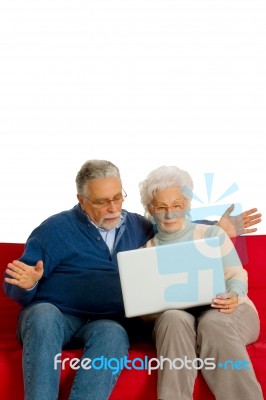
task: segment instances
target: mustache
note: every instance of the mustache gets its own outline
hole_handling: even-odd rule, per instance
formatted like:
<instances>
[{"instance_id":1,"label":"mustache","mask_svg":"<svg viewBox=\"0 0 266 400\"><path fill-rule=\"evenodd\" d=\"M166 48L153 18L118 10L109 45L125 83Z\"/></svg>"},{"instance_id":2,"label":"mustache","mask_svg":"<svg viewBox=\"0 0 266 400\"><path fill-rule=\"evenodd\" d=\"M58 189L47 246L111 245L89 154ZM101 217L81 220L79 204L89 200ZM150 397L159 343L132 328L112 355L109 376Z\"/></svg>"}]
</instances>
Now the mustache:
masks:
<instances>
[{"instance_id":1,"label":"mustache","mask_svg":"<svg viewBox=\"0 0 266 400\"><path fill-rule=\"evenodd\" d=\"M120 212L116 212L118 213L114 213L106 214L102 219L102 220L109 219L118 218L122 215L121 214Z\"/></svg>"}]
</instances>

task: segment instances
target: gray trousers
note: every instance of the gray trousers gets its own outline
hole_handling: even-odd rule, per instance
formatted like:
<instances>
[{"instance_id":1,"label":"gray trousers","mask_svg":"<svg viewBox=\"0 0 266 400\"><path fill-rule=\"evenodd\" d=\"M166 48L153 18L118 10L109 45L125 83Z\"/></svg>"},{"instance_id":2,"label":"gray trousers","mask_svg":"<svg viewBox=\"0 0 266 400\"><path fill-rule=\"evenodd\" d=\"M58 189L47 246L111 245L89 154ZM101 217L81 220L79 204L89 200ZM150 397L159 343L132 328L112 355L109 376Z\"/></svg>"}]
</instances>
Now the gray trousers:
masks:
<instances>
[{"instance_id":1,"label":"gray trousers","mask_svg":"<svg viewBox=\"0 0 266 400\"><path fill-rule=\"evenodd\" d=\"M256 378L250 359L246 350L246 345L255 341L259 334L259 319L252 307L246 304L240 304L232 314L223 314L217 310L204 307L188 310L169 310L159 315L156 320L154 328L154 338L157 350L157 358L163 357L172 360L177 359L173 369L166 359L163 364L163 368L158 370L158 399L167 400L189 400L193 399L194 382L199 368L212 392L217 400L263 400L262 390ZM206 369L207 365L203 363L206 358L214 358L212 369ZM185 359L189 368L182 367ZM194 360L198 357L202 360Z\"/></svg>"}]
</instances>

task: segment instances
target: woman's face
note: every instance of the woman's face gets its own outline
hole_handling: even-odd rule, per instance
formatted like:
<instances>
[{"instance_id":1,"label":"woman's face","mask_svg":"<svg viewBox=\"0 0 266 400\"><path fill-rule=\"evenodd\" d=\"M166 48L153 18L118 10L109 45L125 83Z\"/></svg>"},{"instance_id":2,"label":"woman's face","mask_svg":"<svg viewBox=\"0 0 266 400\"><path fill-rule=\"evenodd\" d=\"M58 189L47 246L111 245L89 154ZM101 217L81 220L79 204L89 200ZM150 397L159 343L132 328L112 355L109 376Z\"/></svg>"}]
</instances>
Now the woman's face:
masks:
<instances>
[{"instance_id":1,"label":"woman's face","mask_svg":"<svg viewBox=\"0 0 266 400\"><path fill-rule=\"evenodd\" d=\"M179 230L183 228L185 216L185 209L187 205L187 200L183 195L179 187L170 187L163 190L156 192L150 205L148 208L150 213L154 218L160 230L171 233Z\"/></svg>"}]
</instances>

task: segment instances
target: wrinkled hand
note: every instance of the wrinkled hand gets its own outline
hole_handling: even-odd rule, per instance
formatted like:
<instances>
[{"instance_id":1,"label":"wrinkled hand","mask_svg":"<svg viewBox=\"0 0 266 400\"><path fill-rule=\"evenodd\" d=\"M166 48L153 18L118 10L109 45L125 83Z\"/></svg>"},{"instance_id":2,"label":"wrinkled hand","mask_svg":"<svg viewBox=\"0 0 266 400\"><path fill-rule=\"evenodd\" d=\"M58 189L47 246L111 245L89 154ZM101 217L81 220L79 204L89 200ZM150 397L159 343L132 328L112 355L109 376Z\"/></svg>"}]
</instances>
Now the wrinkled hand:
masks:
<instances>
[{"instance_id":1,"label":"wrinkled hand","mask_svg":"<svg viewBox=\"0 0 266 400\"><path fill-rule=\"evenodd\" d=\"M43 266L43 262L39 260L35 266L30 266L18 260L15 260L7 265L6 274L12 278L5 277L5 282L19 287L25 289L30 289L40 280L42 276L44 271Z\"/></svg>"},{"instance_id":2,"label":"wrinkled hand","mask_svg":"<svg viewBox=\"0 0 266 400\"><path fill-rule=\"evenodd\" d=\"M234 209L234 204L232 204L225 212L220 219L217 224L220 227L226 232L228 236L232 238L243 234L247 234L252 233L257 231L257 228L249 228L261 222L261 214L257 212L257 208L253 208L240 214L236 216L230 216Z\"/></svg>"},{"instance_id":3,"label":"wrinkled hand","mask_svg":"<svg viewBox=\"0 0 266 400\"><path fill-rule=\"evenodd\" d=\"M217 295L213 300L211 307L214 308L223 313L229 314L235 311L236 308L238 304L238 296L236 293L230 292L232 293L226 293Z\"/></svg>"}]
</instances>

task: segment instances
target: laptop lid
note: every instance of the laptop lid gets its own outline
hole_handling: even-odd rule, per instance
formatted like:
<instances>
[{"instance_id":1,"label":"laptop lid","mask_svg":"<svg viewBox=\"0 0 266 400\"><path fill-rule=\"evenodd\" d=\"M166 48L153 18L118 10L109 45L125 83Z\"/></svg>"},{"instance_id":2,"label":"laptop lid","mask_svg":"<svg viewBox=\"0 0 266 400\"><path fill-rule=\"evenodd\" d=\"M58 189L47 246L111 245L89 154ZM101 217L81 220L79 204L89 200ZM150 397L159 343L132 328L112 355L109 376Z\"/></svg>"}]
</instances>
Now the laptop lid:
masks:
<instances>
[{"instance_id":1,"label":"laptop lid","mask_svg":"<svg viewBox=\"0 0 266 400\"><path fill-rule=\"evenodd\" d=\"M183 309L196 306L211 304L212 300L217 294L226 292L223 266L221 254L219 237L209 238L164 245L121 252L117 253L118 264L126 317L131 317L150 314L164 311L168 309Z\"/></svg>"}]
</instances>

